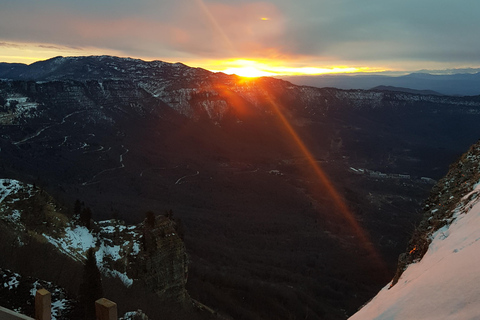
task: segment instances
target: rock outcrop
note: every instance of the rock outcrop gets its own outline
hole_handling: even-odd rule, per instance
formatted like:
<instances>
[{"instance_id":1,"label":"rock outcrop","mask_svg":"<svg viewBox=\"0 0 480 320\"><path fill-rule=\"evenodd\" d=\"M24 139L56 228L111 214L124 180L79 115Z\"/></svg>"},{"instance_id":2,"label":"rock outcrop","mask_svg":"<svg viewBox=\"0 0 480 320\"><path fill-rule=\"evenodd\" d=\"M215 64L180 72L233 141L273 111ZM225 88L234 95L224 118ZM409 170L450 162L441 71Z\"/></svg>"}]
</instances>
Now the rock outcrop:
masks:
<instances>
[{"instance_id":1,"label":"rock outcrop","mask_svg":"<svg viewBox=\"0 0 480 320\"><path fill-rule=\"evenodd\" d=\"M184 302L186 298L186 292L185 288L188 272L188 261L184 244L177 232L175 226L175 222L165 216L157 216L153 225L144 224L144 249L139 260L139 272L138 276L145 282L146 286L152 290L162 299L166 299L180 302Z\"/></svg>"}]
</instances>

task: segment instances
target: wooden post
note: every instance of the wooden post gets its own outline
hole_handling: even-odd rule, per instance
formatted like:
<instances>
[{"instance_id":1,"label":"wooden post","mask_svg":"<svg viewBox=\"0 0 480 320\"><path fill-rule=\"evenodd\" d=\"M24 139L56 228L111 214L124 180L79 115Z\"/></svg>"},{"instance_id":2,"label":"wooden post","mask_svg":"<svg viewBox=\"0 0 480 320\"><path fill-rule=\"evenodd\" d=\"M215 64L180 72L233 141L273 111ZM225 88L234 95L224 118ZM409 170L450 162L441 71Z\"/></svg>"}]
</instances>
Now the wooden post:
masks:
<instances>
[{"instance_id":1,"label":"wooden post","mask_svg":"<svg viewBox=\"0 0 480 320\"><path fill-rule=\"evenodd\" d=\"M103 298L99 299L95 302L96 315L97 319L98 320L117 320L117 304L107 299Z\"/></svg>"},{"instance_id":2,"label":"wooden post","mask_svg":"<svg viewBox=\"0 0 480 320\"><path fill-rule=\"evenodd\" d=\"M45 289L40 289L36 291L35 300L35 319L38 320L51 320L51 293Z\"/></svg>"}]
</instances>

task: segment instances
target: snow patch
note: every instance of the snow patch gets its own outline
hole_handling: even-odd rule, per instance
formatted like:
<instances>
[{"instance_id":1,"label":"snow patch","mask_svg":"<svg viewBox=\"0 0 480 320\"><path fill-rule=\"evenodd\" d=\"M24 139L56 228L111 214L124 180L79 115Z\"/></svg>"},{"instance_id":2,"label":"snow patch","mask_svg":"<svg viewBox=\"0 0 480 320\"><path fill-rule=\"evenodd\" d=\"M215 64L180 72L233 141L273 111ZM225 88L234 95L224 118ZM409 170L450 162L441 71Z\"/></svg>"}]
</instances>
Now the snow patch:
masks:
<instances>
[{"instance_id":1,"label":"snow patch","mask_svg":"<svg viewBox=\"0 0 480 320\"><path fill-rule=\"evenodd\" d=\"M127 273L123 273L117 270L113 270L102 267L99 267L100 270L103 274L111 277L120 279L127 288L133 285L133 279L129 278L126 274Z\"/></svg>"},{"instance_id":2,"label":"snow patch","mask_svg":"<svg viewBox=\"0 0 480 320\"><path fill-rule=\"evenodd\" d=\"M20 217L21 219L21 212L18 210L12 210L10 215L5 215L4 214L3 219L10 222L14 224L21 224Z\"/></svg>"},{"instance_id":3,"label":"snow patch","mask_svg":"<svg viewBox=\"0 0 480 320\"><path fill-rule=\"evenodd\" d=\"M85 252L90 248L95 246L95 238L86 227L80 226L73 227L75 228L69 227L65 228L65 235L60 238L55 238L48 235L44 234L43 235L47 240L55 246L62 252L70 256L76 260L83 260L85 257Z\"/></svg>"},{"instance_id":4,"label":"snow patch","mask_svg":"<svg viewBox=\"0 0 480 320\"><path fill-rule=\"evenodd\" d=\"M23 187L21 182L16 180L10 179L0 179L0 203L2 203L11 193L15 193L19 192L22 188Z\"/></svg>"},{"instance_id":5,"label":"snow patch","mask_svg":"<svg viewBox=\"0 0 480 320\"><path fill-rule=\"evenodd\" d=\"M7 290L11 290L18 287L19 283L19 279L22 277L20 275L16 273L12 273L12 274L10 277L5 274L4 273L2 278L3 286L3 287L9 289Z\"/></svg>"}]
</instances>

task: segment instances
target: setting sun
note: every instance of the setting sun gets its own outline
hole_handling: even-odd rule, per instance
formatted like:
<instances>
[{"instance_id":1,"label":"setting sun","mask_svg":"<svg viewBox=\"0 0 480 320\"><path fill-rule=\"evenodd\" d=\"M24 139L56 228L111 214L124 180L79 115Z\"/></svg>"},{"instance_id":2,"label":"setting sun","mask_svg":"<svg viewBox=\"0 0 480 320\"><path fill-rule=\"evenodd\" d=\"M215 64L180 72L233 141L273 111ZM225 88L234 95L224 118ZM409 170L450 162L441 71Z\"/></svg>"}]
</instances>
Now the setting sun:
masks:
<instances>
[{"instance_id":1,"label":"setting sun","mask_svg":"<svg viewBox=\"0 0 480 320\"><path fill-rule=\"evenodd\" d=\"M258 69L252 66L245 66L247 67L243 67L229 68L224 70L221 72L228 74L235 74L239 76L246 77L253 77L272 76L276 74L274 73L268 72L261 70Z\"/></svg>"},{"instance_id":2,"label":"setting sun","mask_svg":"<svg viewBox=\"0 0 480 320\"><path fill-rule=\"evenodd\" d=\"M313 75L330 74L345 73L382 71L377 69L342 66L324 67L326 68L314 67L292 67L287 65L289 64L281 61L260 61L241 59L235 60L212 61L203 67L214 72L222 72L228 74L235 74L244 77L278 76L283 75Z\"/></svg>"}]
</instances>

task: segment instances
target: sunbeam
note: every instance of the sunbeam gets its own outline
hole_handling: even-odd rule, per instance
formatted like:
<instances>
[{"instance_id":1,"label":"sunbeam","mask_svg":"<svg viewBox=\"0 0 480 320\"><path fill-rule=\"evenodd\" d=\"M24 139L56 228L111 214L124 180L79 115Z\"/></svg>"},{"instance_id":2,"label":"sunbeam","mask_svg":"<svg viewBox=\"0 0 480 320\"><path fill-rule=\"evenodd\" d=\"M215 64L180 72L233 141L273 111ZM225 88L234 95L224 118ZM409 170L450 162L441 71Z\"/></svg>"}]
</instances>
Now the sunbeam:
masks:
<instances>
[{"instance_id":1,"label":"sunbeam","mask_svg":"<svg viewBox=\"0 0 480 320\"><path fill-rule=\"evenodd\" d=\"M235 47L227 35L217 21L208 8L205 4L203 0L195 0L195 1L201 9L204 14L211 25L215 32L217 32L226 44L228 46L228 50L234 55L236 54L236 50Z\"/></svg>"},{"instance_id":2,"label":"sunbeam","mask_svg":"<svg viewBox=\"0 0 480 320\"><path fill-rule=\"evenodd\" d=\"M354 215L350 210L342 197L338 192L313 155L281 110L281 104L279 103L264 90L266 100L280 121L286 131L293 141L295 145L306 158L315 175L328 192L339 212L348 224L353 230L359 241L371 256L374 262L382 272L387 273L387 268L385 263L373 245L366 231L357 221Z\"/></svg>"}]
</instances>

